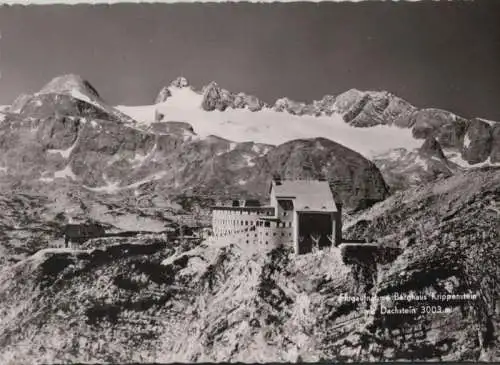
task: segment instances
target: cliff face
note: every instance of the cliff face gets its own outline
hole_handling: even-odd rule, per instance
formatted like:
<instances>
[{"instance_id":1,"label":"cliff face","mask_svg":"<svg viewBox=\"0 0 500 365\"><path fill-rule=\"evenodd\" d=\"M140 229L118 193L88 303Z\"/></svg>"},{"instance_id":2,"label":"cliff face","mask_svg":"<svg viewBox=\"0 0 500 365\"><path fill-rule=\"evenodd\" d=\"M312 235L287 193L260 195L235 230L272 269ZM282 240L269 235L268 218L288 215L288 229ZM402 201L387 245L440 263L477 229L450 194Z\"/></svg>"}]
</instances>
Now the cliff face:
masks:
<instances>
[{"instance_id":1,"label":"cliff face","mask_svg":"<svg viewBox=\"0 0 500 365\"><path fill-rule=\"evenodd\" d=\"M441 182L398 194L347 220L344 235L349 238L365 237L400 249L400 254L389 262L362 266L343 263L339 249L294 257L290 247L254 247L223 242L206 242L191 247L174 245L158 238L138 237L128 241L109 239L84 246L81 250L44 249L0 271L0 362L131 362L207 361L436 360L498 360L498 294L500 252L496 244L499 238L498 214L491 202L498 201L500 174L498 170L483 170L452 177ZM459 294L470 291L479 294L476 300L397 302L398 306L442 306L447 312L412 315L391 315L382 313L382 305L393 308L394 304L376 300L371 303L349 301L364 295L380 298L387 295L430 294Z\"/></svg>"},{"instance_id":2,"label":"cliff face","mask_svg":"<svg viewBox=\"0 0 500 365\"><path fill-rule=\"evenodd\" d=\"M376 156L373 161L380 171L392 191L401 191L413 186L425 183L429 183L444 178L449 177L462 168L447 159L438 141L433 137L429 135L419 150L409 151L405 149L398 149Z\"/></svg>"},{"instance_id":3,"label":"cliff face","mask_svg":"<svg viewBox=\"0 0 500 365\"><path fill-rule=\"evenodd\" d=\"M500 317L498 297L499 284L498 277L500 272L497 261L500 253L497 243L500 237L499 212L497 207L500 195L499 185L500 177L498 169L486 169L457 175L434 184L397 194L370 211L362 214L345 227L347 237L363 236L375 241L394 244L405 250L392 264L377 267L373 292L378 297L394 294L424 294L430 297L433 293L456 294L471 292L478 294L476 300L426 301L432 311L437 305L450 312L411 316L385 316L376 310L372 318L373 324L369 332L367 347L371 353L382 358L396 358L413 356L417 353L426 358L456 360L482 359L487 360L498 359L498 326ZM415 302L402 302L385 305L414 306Z\"/></svg>"}]
</instances>

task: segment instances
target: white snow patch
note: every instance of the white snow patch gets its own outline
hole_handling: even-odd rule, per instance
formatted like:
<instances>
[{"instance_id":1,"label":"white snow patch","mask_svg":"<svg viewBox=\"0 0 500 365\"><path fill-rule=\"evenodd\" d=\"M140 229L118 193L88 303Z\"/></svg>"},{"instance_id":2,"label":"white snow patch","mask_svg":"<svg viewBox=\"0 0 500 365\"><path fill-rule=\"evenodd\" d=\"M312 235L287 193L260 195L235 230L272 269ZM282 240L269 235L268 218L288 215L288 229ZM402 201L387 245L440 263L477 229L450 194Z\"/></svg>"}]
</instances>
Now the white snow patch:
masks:
<instances>
[{"instance_id":1,"label":"white snow patch","mask_svg":"<svg viewBox=\"0 0 500 365\"><path fill-rule=\"evenodd\" d=\"M50 149L46 151L49 153L59 153L64 158L69 158L70 155L73 150L76 146L78 142L78 137L73 144L68 148L63 150L59 149Z\"/></svg>"},{"instance_id":2,"label":"white snow patch","mask_svg":"<svg viewBox=\"0 0 500 365\"><path fill-rule=\"evenodd\" d=\"M83 186L87 189L96 192L105 192L110 194L115 193L117 193L120 189L119 185L120 183L118 182L114 182L116 183L109 183L106 185L99 187L94 188L85 186L85 185Z\"/></svg>"},{"instance_id":3,"label":"white snow patch","mask_svg":"<svg viewBox=\"0 0 500 365\"><path fill-rule=\"evenodd\" d=\"M206 111L201 108L202 96L188 88L177 89L171 88L172 96L162 103L156 105L138 106L116 106L117 109L133 118L146 127L155 121L155 110L165 115L170 120L185 121L190 124L200 137L215 135L237 142L253 141L257 143L276 145L295 139L324 137L339 143L360 153L369 158L374 154L401 147L413 149L421 146L422 141L414 139L409 129L380 125L368 128L359 128L353 127L344 122L341 115L337 114L330 116L295 116L287 113L277 112L267 108L257 112L241 109L227 109L223 111ZM226 122L231 119L231 123Z\"/></svg>"},{"instance_id":4,"label":"white snow patch","mask_svg":"<svg viewBox=\"0 0 500 365\"><path fill-rule=\"evenodd\" d=\"M48 177L40 177L38 180L42 182L53 182L54 180L54 178Z\"/></svg>"},{"instance_id":5,"label":"white snow patch","mask_svg":"<svg viewBox=\"0 0 500 365\"><path fill-rule=\"evenodd\" d=\"M496 125L500 125L500 123L498 121L494 121L482 118L476 118L479 120L489 124L492 127Z\"/></svg>"},{"instance_id":6,"label":"white snow patch","mask_svg":"<svg viewBox=\"0 0 500 365\"><path fill-rule=\"evenodd\" d=\"M78 90L76 89L72 89L70 95L73 96L73 97L91 104L100 108L101 106L93 100L91 99L86 95L82 93Z\"/></svg>"},{"instance_id":7,"label":"white snow patch","mask_svg":"<svg viewBox=\"0 0 500 365\"><path fill-rule=\"evenodd\" d=\"M261 154L262 152L260 147L254 144L252 147L252 151L258 154Z\"/></svg>"},{"instance_id":8,"label":"white snow patch","mask_svg":"<svg viewBox=\"0 0 500 365\"><path fill-rule=\"evenodd\" d=\"M255 166L255 163L252 161L253 157L248 155L244 155L244 158L247 165L251 167Z\"/></svg>"},{"instance_id":9,"label":"white snow patch","mask_svg":"<svg viewBox=\"0 0 500 365\"><path fill-rule=\"evenodd\" d=\"M246 180L242 179L241 178L238 182L239 185L244 185L248 182Z\"/></svg>"},{"instance_id":10,"label":"white snow patch","mask_svg":"<svg viewBox=\"0 0 500 365\"><path fill-rule=\"evenodd\" d=\"M229 146L229 151L227 152L230 152L234 150L236 148L237 144L238 143L231 142Z\"/></svg>"},{"instance_id":11,"label":"white snow patch","mask_svg":"<svg viewBox=\"0 0 500 365\"><path fill-rule=\"evenodd\" d=\"M136 188L145 183L147 183L153 181L158 180L164 177L167 173L166 171L162 171L149 176L144 179L132 184L128 185L125 187L123 188Z\"/></svg>"},{"instance_id":12,"label":"white snow patch","mask_svg":"<svg viewBox=\"0 0 500 365\"><path fill-rule=\"evenodd\" d=\"M471 142L470 138L469 137L467 133L464 138L463 146L466 148L468 148L470 146Z\"/></svg>"},{"instance_id":13,"label":"white snow patch","mask_svg":"<svg viewBox=\"0 0 500 365\"><path fill-rule=\"evenodd\" d=\"M54 178L69 178L76 181L77 177L73 172L70 165L67 165L63 170L55 171L54 174Z\"/></svg>"},{"instance_id":14,"label":"white snow patch","mask_svg":"<svg viewBox=\"0 0 500 365\"><path fill-rule=\"evenodd\" d=\"M4 121L6 117L5 114L4 114L0 112L0 122L3 122Z\"/></svg>"},{"instance_id":15,"label":"white snow patch","mask_svg":"<svg viewBox=\"0 0 500 365\"><path fill-rule=\"evenodd\" d=\"M149 159L154 155L157 150L157 144L155 143L151 150L145 155L144 155L137 153L135 154L134 158L130 161L132 165L133 165L137 166L142 164L145 160Z\"/></svg>"},{"instance_id":16,"label":"white snow patch","mask_svg":"<svg viewBox=\"0 0 500 365\"><path fill-rule=\"evenodd\" d=\"M137 188L141 185L145 183L151 182L163 178L167 173L166 171L162 171L149 176L137 182L124 186L120 186L120 182L109 182L105 176L104 179L107 184L99 187L95 187L83 186L88 190L96 192L105 192L110 194L117 193L122 190L133 188Z\"/></svg>"},{"instance_id":17,"label":"white snow patch","mask_svg":"<svg viewBox=\"0 0 500 365\"><path fill-rule=\"evenodd\" d=\"M420 156L417 156L415 160L415 163L420 166L424 168L426 170L428 170L429 167L427 161L423 160Z\"/></svg>"},{"instance_id":18,"label":"white snow patch","mask_svg":"<svg viewBox=\"0 0 500 365\"><path fill-rule=\"evenodd\" d=\"M388 158L392 160L397 160L401 159L404 154L405 151L399 150L394 150L389 153Z\"/></svg>"},{"instance_id":19,"label":"white snow patch","mask_svg":"<svg viewBox=\"0 0 500 365\"><path fill-rule=\"evenodd\" d=\"M489 166L496 167L500 167L500 162L496 162L496 163L491 162L491 157L489 157L486 161L476 164L471 164L462 158L460 154L456 153L451 153L446 156L450 162L454 163L464 168L476 168Z\"/></svg>"},{"instance_id":20,"label":"white snow patch","mask_svg":"<svg viewBox=\"0 0 500 365\"><path fill-rule=\"evenodd\" d=\"M139 153L135 153L134 158L130 160L130 163L134 165L139 165L146 159L147 155L144 155Z\"/></svg>"}]
</instances>

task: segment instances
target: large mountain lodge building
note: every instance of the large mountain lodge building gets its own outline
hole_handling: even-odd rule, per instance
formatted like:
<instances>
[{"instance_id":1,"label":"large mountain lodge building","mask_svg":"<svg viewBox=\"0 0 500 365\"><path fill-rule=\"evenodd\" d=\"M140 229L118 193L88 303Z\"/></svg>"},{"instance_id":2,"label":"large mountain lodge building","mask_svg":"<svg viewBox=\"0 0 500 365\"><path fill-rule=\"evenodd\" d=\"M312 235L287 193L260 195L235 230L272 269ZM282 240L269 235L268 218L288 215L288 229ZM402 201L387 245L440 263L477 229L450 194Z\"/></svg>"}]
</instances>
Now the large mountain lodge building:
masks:
<instances>
[{"instance_id":1,"label":"large mountain lodge building","mask_svg":"<svg viewBox=\"0 0 500 365\"><path fill-rule=\"evenodd\" d=\"M269 188L270 205L262 206L255 200L233 200L231 205L213 207L212 221L213 233L216 239L225 237L237 239L241 242L251 244L275 245L280 243L293 245L296 254L304 254L312 251L314 247L319 249L332 245L338 246L341 242L341 204L335 202L331 189L327 181L309 180L284 180L274 179Z\"/></svg>"}]
</instances>

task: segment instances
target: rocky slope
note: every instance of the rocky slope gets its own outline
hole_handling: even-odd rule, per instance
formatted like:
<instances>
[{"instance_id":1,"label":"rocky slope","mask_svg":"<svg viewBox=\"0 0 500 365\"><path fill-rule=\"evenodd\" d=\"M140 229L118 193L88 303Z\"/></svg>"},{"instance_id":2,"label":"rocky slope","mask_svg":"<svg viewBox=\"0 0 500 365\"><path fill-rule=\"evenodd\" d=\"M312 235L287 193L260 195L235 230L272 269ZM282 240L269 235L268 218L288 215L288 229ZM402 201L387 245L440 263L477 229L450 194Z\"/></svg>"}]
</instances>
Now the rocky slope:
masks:
<instances>
[{"instance_id":1,"label":"rocky slope","mask_svg":"<svg viewBox=\"0 0 500 365\"><path fill-rule=\"evenodd\" d=\"M87 81L77 75L71 74L67 74L55 78L43 87L39 92L32 95L23 94L17 98L8 110L12 115L12 119L41 119L53 117L69 116L72 117L76 116L89 118L110 120L122 123L134 124L135 122L131 118L110 106L103 100L93 86Z\"/></svg>"},{"instance_id":2,"label":"rocky slope","mask_svg":"<svg viewBox=\"0 0 500 365\"><path fill-rule=\"evenodd\" d=\"M434 137L429 136L419 150L410 151L403 149L390 150L386 153L378 155L373 159L374 164L378 167L392 191L404 190L410 187L425 183L432 182L452 175L463 168L452 162L446 157L440 144Z\"/></svg>"},{"instance_id":3,"label":"rocky slope","mask_svg":"<svg viewBox=\"0 0 500 365\"><path fill-rule=\"evenodd\" d=\"M147 183L137 188L133 193L129 190L110 195L97 193L84 188L70 181L66 181L50 184L22 179L15 181L0 179L0 208L2 212L0 216L0 267L17 262L41 249L52 247L63 247L64 226L72 221L83 222L96 222L105 228L107 233L134 232L160 233L175 230L181 224L209 224L210 218L201 214L196 215L193 203L189 207L183 198L170 200L166 191L160 189L153 191ZM196 219L181 223L179 219L189 213Z\"/></svg>"},{"instance_id":4,"label":"rocky slope","mask_svg":"<svg viewBox=\"0 0 500 365\"><path fill-rule=\"evenodd\" d=\"M251 247L230 242L206 242L196 246L179 247L155 238L136 238L127 242L103 242L94 249L45 249L0 271L0 363L80 362L261 361L364 361L385 360L498 361L499 284L499 213L491 203L500 197L500 170L484 169L454 176L441 182L398 194L351 218L345 225L345 236L355 238L366 237L388 246L398 246L401 253L394 261L366 266L344 264L338 248L295 258L287 247ZM471 291L479 296L473 300L460 300L408 302L398 301L397 305L440 305L446 312L411 315L382 314L382 306L394 306L389 302L351 302L346 296L357 298L364 295L380 298L393 294L458 294Z\"/></svg>"}]
</instances>

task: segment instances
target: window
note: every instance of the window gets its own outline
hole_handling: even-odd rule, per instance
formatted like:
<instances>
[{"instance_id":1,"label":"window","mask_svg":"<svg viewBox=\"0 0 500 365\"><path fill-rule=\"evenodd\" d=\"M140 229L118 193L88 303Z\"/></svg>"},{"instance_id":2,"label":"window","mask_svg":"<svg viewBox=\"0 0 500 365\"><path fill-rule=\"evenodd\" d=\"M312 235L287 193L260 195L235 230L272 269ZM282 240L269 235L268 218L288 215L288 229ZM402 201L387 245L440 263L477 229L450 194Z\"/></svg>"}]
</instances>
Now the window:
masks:
<instances>
[{"instance_id":1,"label":"window","mask_svg":"<svg viewBox=\"0 0 500 365\"><path fill-rule=\"evenodd\" d=\"M267 220L264 224L265 227L270 227L270 222L268 221Z\"/></svg>"}]
</instances>

